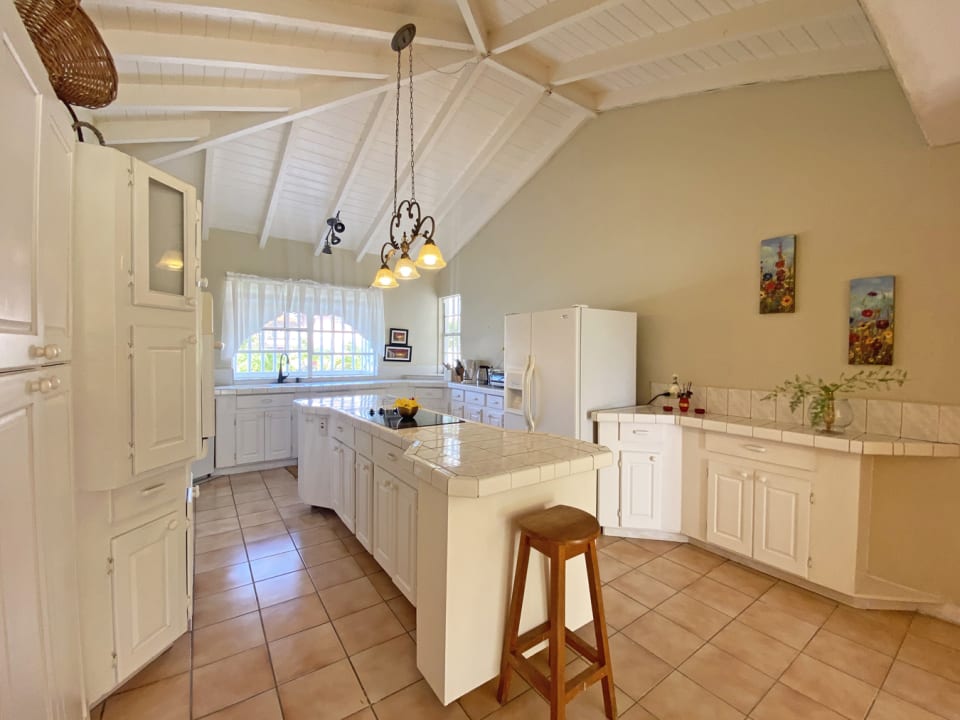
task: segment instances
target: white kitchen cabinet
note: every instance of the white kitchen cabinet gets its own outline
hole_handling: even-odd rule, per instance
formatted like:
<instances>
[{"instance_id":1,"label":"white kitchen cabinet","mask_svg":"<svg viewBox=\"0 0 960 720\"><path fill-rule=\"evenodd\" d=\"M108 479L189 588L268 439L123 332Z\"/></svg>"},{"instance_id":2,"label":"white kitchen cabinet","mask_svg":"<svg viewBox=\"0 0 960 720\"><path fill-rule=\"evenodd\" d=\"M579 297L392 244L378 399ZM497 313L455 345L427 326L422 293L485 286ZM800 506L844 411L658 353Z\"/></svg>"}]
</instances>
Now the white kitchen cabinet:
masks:
<instances>
[{"instance_id":1,"label":"white kitchen cabinet","mask_svg":"<svg viewBox=\"0 0 960 720\"><path fill-rule=\"evenodd\" d=\"M708 465L707 541L746 556L751 556L753 552L754 486L753 470L715 461L710 461Z\"/></svg>"},{"instance_id":2,"label":"white kitchen cabinet","mask_svg":"<svg viewBox=\"0 0 960 720\"><path fill-rule=\"evenodd\" d=\"M258 410L251 410L247 411L237 411L235 418L235 463L239 465L256 462L262 462L265 458L265 412Z\"/></svg>"},{"instance_id":3,"label":"white kitchen cabinet","mask_svg":"<svg viewBox=\"0 0 960 720\"><path fill-rule=\"evenodd\" d=\"M391 579L396 573L397 531L397 503L396 484L400 481L379 466L374 466L374 504L373 556Z\"/></svg>"},{"instance_id":4,"label":"white kitchen cabinet","mask_svg":"<svg viewBox=\"0 0 960 720\"><path fill-rule=\"evenodd\" d=\"M663 521L662 515L663 473L660 453L648 451L621 452L620 460L621 496L621 524L625 527L641 529L660 529Z\"/></svg>"},{"instance_id":5,"label":"white kitchen cabinet","mask_svg":"<svg viewBox=\"0 0 960 720\"><path fill-rule=\"evenodd\" d=\"M753 557L757 560L801 576L806 576L809 555L810 507L810 481L764 471L756 471L755 476Z\"/></svg>"},{"instance_id":6,"label":"white kitchen cabinet","mask_svg":"<svg viewBox=\"0 0 960 720\"><path fill-rule=\"evenodd\" d=\"M449 410L450 414L456 417L465 418L465 407L463 403L459 402L451 401L449 405Z\"/></svg>"},{"instance_id":7,"label":"white kitchen cabinet","mask_svg":"<svg viewBox=\"0 0 960 720\"><path fill-rule=\"evenodd\" d=\"M184 591L186 578L186 519L183 513L170 513L113 539L111 545L117 674L124 678L160 653L187 629L187 596Z\"/></svg>"},{"instance_id":8,"label":"white kitchen cabinet","mask_svg":"<svg viewBox=\"0 0 960 720\"><path fill-rule=\"evenodd\" d=\"M417 570L417 490L401 481L394 481L396 517L396 568L392 580L410 602L416 606Z\"/></svg>"},{"instance_id":9,"label":"white kitchen cabinet","mask_svg":"<svg viewBox=\"0 0 960 720\"><path fill-rule=\"evenodd\" d=\"M496 427L503 427L503 412L499 410L492 410L484 407L482 414L482 421L484 424Z\"/></svg>"},{"instance_id":10,"label":"white kitchen cabinet","mask_svg":"<svg viewBox=\"0 0 960 720\"><path fill-rule=\"evenodd\" d=\"M333 507L344 524L351 532L355 532L356 522L356 456L354 450L337 440L332 440L332 450L334 467L333 472L334 490Z\"/></svg>"},{"instance_id":11,"label":"white kitchen cabinet","mask_svg":"<svg viewBox=\"0 0 960 720\"><path fill-rule=\"evenodd\" d=\"M332 467L337 456L328 448L330 441L327 436L329 417L302 412L298 415L298 493L302 502L318 507L335 508L334 489L340 487L334 481L336 468Z\"/></svg>"},{"instance_id":12,"label":"white kitchen cabinet","mask_svg":"<svg viewBox=\"0 0 960 720\"><path fill-rule=\"evenodd\" d=\"M368 552L372 550L373 522L374 510L373 505L374 495L373 474L373 463L367 458L357 454L355 466L356 484L356 517L355 534L357 539Z\"/></svg>"},{"instance_id":13,"label":"white kitchen cabinet","mask_svg":"<svg viewBox=\"0 0 960 720\"><path fill-rule=\"evenodd\" d=\"M264 439L265 451L264 460L281 460L292 456L291 410L271 410L264 413L264 423L265 435Z\"/></svg>"}]
</instances>

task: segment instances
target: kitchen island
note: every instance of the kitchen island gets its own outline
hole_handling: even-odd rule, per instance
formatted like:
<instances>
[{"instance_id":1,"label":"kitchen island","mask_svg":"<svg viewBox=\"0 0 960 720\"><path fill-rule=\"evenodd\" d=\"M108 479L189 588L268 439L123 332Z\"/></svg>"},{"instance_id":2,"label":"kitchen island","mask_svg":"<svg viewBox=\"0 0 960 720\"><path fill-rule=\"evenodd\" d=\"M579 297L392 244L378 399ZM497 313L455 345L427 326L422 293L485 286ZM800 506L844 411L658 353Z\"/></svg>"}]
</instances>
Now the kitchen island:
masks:
<instances>
[{"instance_id":1,"label":"kitchen island","mask_svg":"<svg viewBox=\"0 0 960 720\"><path fill-rule=\"evenodd\" d=\"M333 508L417 609L417 662L420 672L445 705L497 675L518 537L516 519L524 514L561 503L596 513L596 471L612 463L611 451L599 446L554 435L507 431L470 422L393 429L375 421L368 412L385 404L382 396L370 394L297 400L301 452L299 474L301 498L309 503ZM567 627L576 628L590 621L591 611L584 564L576 561L569 564L566 603ZM538 553L533 554L520 630L532 627L546 620L546 569Z\"/></svg>"}]
</instances>

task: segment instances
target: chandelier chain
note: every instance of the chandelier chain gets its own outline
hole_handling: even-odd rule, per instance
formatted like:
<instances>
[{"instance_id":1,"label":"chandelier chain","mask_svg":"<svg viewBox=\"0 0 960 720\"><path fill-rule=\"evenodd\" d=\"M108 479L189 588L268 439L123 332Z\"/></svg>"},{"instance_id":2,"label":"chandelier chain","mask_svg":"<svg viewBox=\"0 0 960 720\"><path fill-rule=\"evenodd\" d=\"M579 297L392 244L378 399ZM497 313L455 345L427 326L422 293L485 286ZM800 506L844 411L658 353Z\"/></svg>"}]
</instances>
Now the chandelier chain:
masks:
<instances>
[{"instance_id":1,"label":"chandelier chain","mask_svg":"<svg viewBox=\"0 0 960 720\"><path fill-rule=\"evenodd\" d=\"M408 48L409 56L409 90L410 112L409 128L410 130L410 159L411 181L411 200L416 201L415 186L415 176L414 159L415 149L414 126L414 89L413 85L414 81L413 48L412 42Z\"/></svg>"},{"instance_id":2,"label":"chandelier chain","mask_svg":"<svg viewBox=\"0 0 960 720\"><path fill-rule=\"evenodd\" d=\"M397 52L397 73L396 96L395 133L394 174L393 203L393 210L395 216L397 211L399 159L400 99L401 77L401 53Z\"/></svg>"}]
</instances>

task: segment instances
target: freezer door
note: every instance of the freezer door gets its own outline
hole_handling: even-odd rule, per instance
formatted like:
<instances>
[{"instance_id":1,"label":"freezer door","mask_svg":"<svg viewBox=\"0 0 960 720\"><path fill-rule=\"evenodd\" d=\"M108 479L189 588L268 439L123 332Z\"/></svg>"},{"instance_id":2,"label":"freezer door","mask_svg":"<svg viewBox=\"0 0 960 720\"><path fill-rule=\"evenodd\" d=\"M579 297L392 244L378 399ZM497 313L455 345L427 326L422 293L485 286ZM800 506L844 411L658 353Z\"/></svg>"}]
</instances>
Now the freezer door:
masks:
<instances>
[{"instance_id":1,"label":"freezer door","mask_svg":"<svg viewBox=\"0 0 960 720\"><path fill-rule=\"evenodd\" d=\"M533 313L532 330L532 352L534 369L529 385L529 404L535 431L556 434L574 438L578 438L579 356L578 345L580 312L577 307Z\"/></svg>"},{"instance_id":2,"label":"freezer door","mask_svg":"<svg viewBox=\"0 0 960 720\"><path fill-rule=\"evenodd\" d=\"M508 373L515 371L521 374L525 367L530 353L531 341L531 313L520 313L518 314L509 314L504 316L504 370Z\"/></svg>"}]
</instances>

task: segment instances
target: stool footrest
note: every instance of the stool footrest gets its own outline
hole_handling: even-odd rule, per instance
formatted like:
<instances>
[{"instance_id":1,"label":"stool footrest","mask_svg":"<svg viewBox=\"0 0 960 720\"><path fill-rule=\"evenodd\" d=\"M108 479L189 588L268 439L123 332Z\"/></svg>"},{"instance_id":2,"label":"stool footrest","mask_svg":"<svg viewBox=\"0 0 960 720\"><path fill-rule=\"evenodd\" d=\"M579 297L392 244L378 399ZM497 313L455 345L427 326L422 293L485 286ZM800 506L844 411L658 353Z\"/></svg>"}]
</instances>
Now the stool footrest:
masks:
<instances>
[{"instance_id":1,"label":"stool footrest","mask_svg":"<svg viewBox=\"0 0 960 720\"><path fill-rule=\"evenodd\" d=\"M544 641L547 640L551 626L549 620L527 631L518 637L513 651L517 653L524 653L531 648Z\"/></svg>"},{"instance_id":2,"label":"stool footrest","mask_svg":"<svg viewBox=\"0 0 960 720\"><path fill-rule=\"evenodd\" d=\"M508 659L509 666L511 667L522 677L540 694L549 701L550 693L550 684L549 679L545 676L527 659L521 655L511 655Z\"/></svg>"},{"instance_id":3,"label":"stool footrest","mask_svg":"<svg viewBox=\"0 0 960 720\"><path fill-rule=\"evenodd\" d=\"M566 702L569 702L595 682L609 675L608 667L601 666L598 662L595 662L569 680L565 682L565 696Z\"/></svg>"},{"instance_id":4,"label":"stool footrest","mask_svg":"<svg viewBox=\"0 0 960 720\"><path fill-rule=\"evenodd\" d=\"M565 635L566 643L581 655L585 657L589 662L595 663L599 662L600 658L598 650L594 647L590 645L568 628L565 628Z\"/></svg>"}]
</instances>

